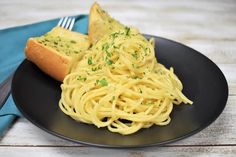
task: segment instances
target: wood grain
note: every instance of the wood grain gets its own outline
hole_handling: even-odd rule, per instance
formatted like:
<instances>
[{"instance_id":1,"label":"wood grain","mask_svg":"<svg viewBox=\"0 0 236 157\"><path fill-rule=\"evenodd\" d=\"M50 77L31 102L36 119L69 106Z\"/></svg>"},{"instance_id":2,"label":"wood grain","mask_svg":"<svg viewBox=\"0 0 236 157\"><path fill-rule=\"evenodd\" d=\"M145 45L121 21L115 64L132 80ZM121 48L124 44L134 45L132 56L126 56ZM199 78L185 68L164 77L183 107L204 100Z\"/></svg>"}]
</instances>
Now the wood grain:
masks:
<instances>
[{"instance_id":1,"label":"wood grain","mask_svg":"<svg viewBox=\"0 0 236 157\"><path fill-rule=\"evenodd\" d=\"M118 1L112 0L108 1L102 0L97 1L114 17L125 24L134 26L140 29L142 33L155 35L171 39L177 41L193 48L202 53L218 65L224 74L228 82L229 88L229 98L225 109L218 119L208 127L195 135L183 140L161 147L155 147L140 149L112 149L96 148L69 142L51 135L43 131L32 124L27 120L23 118L18 120L9 130L5 136L0 141L0 156L25 156L26 154L32 156L94 156L127 156L132 157L155 156L208 156L213 157L224 156L231 157L236 156L236 91L236 14L236 0L230 0L223 1L219 0L210 1L200 0L196 1L192 0L181 0L177 1L171 0L148 0L150 1L136 0L128 1L122 0ZM58 2L45 0L38 1L24 0L1 0L0 3L0 29L16 26L69 15L74 15L84 13L88 13L93 0L86 1L80 0L56 0Z\"/></svg>"},{"instance_id":2,"label":"wood grain","mask_svg":"<svg viewBox=\"0 0 236 157\"><path fill-rule=\"evenodd\" d=\"M214 147L208 146L204 147L200 147L196 146L197 147L163 147L155 148L155 147L139 149L109 149L89 147L0 147L0 152L2 156L10 156L25 157L25 155L30 156L35 156L37 153L37 157L49 157L53 156L62 157L76 157L81 156L92 157L96 156L101 157L109 156L110 157L120 157L124 156L133 157L146 157L153 156L170 157L174 156L177 157L181 157L185 156L187 157L192 156L223 157L235 157L236 151L235 146L230 147L224 146Z\"/></svg>"}]
</instances>

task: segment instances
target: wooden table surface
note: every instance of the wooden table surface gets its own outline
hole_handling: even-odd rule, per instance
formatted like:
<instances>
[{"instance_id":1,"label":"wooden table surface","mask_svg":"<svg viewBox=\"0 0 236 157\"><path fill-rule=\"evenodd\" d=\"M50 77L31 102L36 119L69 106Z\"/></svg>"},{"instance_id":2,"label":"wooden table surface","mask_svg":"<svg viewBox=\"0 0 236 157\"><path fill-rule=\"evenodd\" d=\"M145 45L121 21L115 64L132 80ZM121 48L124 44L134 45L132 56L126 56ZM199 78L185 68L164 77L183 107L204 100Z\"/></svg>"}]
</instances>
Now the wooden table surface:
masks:
<instances>
[{"instance_id":1,"label":"wooden table surface","mask_svg":"<svg viewBox=\"0 0 236 157\"><path fill-rule=\"evenodd\" d=\"M208 127L200 132L186 139L161 147L154 147L134 149L115 149L99 148L72 143L53 136L38 128L24 118L18 119L8 131L6 135L0 140L0 157L11 156L11 157L40 156L46 157L57 156L111 156L115 157L126 156L132 157L155 156L169 157L170 156L210 156L214 157L221 156L236 156L236 0L230 0L220 1L222 0L208 1L202 0L198 1L190 0L181 0L177 1L171 0L153 0L111 1L97 1L114 17L126 25L132 25L139 28L143 33L157 35L177 41L187 45L199 51L208 57L218 65L226 77L229 87L229 98L225 109L218 119ZM91 5L94 1L72 0L63 0L51 1L45 0L41 1L21 0L0 0L0 29L17 26L68 15L72 15L84 13L88 13Z\"/></svg>"}]
</instances>

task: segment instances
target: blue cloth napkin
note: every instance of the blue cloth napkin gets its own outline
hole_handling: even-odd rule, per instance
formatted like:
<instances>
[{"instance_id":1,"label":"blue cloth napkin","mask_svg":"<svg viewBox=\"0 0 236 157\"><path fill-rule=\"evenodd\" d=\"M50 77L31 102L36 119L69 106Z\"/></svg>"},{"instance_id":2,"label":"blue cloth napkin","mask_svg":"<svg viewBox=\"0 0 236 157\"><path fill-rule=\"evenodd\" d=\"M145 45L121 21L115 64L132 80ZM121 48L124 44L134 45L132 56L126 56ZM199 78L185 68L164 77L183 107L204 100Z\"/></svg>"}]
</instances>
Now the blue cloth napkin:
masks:
<instances>
[{"instance_id":1,"label":"blue cloth napkin","mask_svg":"<svg viewBox=\"0 0 236 157\"><path fill-rule=\"evenodd\" d=\"M55 19L28 25L21 26L0 30L0 83L11 74L15 71L19 64L25 59L24 52L25 45L28 38L42 35L49 31L58 24L59 18ZM0 110L0 137L2 137L7 129L14 121L18 117L22 117L15 105L11 95L10 96ZM74 16L76 20L75 19L75 24L72 30L85 34L88 32L88 15L77 15L79 16Z\"/></svg>"}]
</instances>

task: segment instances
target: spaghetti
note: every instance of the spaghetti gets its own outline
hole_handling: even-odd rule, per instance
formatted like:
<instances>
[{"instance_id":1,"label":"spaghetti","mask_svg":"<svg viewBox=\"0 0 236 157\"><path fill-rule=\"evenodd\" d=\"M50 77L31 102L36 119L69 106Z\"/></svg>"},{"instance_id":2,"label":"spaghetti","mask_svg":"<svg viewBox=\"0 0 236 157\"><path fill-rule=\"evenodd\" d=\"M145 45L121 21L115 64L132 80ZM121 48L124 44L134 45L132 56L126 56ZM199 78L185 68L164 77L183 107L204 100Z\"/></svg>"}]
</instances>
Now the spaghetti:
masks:
<instances>
[{"instance_id":1,"label":"spaghetti","mask_svg":"<svg viewBox=\"0 0 236 157\"><path fill-rule=\"evenodd\" d=\"M112 132L116 132L125 135L131 134L136 132L142 128L148 128L154 125L166 125L171 122L170 114L173 108L173 104L187 103L192 104L192 101L187 98L182 92L183 87L182 84L175 74L173 68L168 69L156 61L154 50L154 39L146 40L137 30L126 27L124 30L120 30L104 37L92 46L85 56L74 65L70 73L65 78L61 87L62 91L59 105L62 111L76 120L82 122L95 125L99 128L106 127Z\"/></svg>"}]
</instances>

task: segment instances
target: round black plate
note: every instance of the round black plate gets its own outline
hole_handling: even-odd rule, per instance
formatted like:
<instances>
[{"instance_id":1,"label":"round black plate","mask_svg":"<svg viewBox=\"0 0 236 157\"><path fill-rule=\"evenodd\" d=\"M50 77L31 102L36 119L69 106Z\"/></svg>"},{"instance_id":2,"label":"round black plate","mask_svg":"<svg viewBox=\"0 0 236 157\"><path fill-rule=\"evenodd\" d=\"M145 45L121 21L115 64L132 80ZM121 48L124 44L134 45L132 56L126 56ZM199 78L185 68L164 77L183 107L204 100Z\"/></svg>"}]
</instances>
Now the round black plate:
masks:
<instances>
[{"instance_id":1,"label":"round black plate","mask_svg":"<svg viewBox=\"0 0 236 157\"><path fill-rule=\"evenodd\" d=\"M42 72L32 63L26 60L18 68L15 73L12 84L12 92L13 98L18 108L27 119L42 129L52 134L68 140L80 143L104 147L119 147L123 148L130 147L139 147L165 144L179 140L194 134L211 124L222 112L226 104L228 96L228 86L225 77L217 66L209 59L200 53L188 47L170 40L158 37L155 37L156 47L155 51L158 61L168 67L174 67L175 72L183 84L184 88L183 93L194 102L193 105L186 105L174 106L174 109L171 115L172 120L170 124L166 126L153 126L148 129L143 129L134 134L126 136L110 132L104 128L96 128L95 126L77 122L65 114L59 109L58 102L60 98L60 83L54 80ZM146 36L149 38L152 36Z\"/></svg>"}]
</instances>

